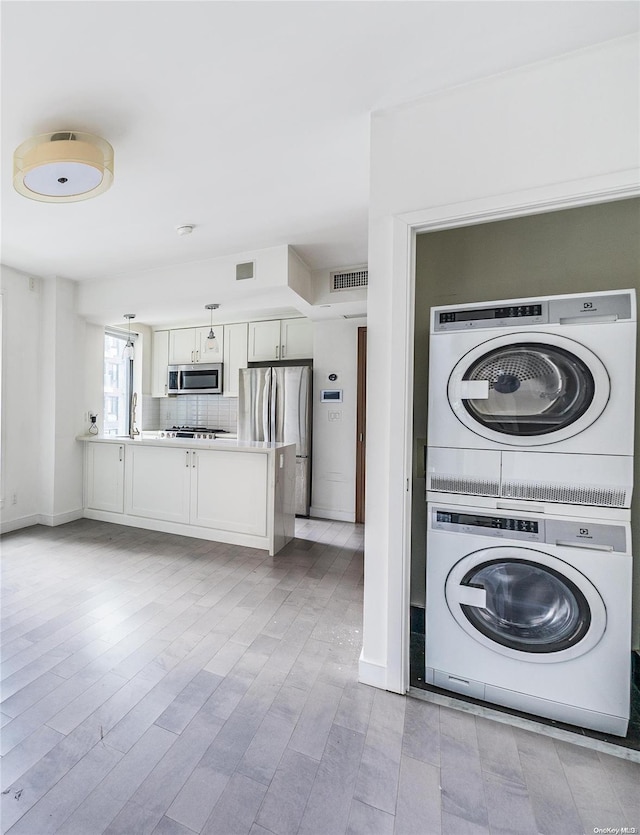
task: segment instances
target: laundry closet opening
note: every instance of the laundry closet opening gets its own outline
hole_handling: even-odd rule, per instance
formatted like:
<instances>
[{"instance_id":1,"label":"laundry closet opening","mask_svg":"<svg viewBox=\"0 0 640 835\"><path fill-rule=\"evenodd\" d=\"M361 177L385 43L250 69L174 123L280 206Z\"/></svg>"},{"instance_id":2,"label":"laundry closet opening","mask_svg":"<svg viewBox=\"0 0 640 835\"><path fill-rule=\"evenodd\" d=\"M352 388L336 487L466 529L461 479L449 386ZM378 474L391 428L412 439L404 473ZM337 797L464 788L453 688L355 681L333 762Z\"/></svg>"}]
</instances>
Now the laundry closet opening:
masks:
<instances>
[{"instance_id":1,"label":"laundry closet opening","mask_svg":"<svg viewBox=\"0 0 640 835\"><path fill-rule=\"evenodd\" d=\"M410 623L410 679L412 687L424 687L424 645L427 508L425 498L429 368L429 328L430 310L433 306L634 288L640 293L640 199L636 198L439 231L417 234L416 244L415 319L413 410L413 480L411 524ZM640 650L640 561L635 560L633 583L633 619L632 648ZM635 544L640 543L640 515L637 490L632 509L632 535ZM640 435L636 408L634 482L640 485Z\"/></svg>"}]
</instances>

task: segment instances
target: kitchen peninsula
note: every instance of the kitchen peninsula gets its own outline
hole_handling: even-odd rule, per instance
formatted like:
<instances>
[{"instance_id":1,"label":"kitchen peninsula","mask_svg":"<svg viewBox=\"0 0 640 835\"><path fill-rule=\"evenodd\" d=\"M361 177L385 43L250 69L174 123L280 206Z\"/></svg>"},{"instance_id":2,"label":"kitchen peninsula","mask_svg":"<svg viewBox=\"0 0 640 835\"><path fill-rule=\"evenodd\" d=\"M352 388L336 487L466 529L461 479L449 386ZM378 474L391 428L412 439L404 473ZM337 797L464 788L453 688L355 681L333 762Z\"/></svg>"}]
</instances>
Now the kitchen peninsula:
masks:
<instances>
[{"instance_id":1,"label":"kitchen peninsula","mask_svg":"<svg viewBox=\"0 0 640 835\"><path fill-rule=\"evenodd\" d=\"M89 435L78 437L85 445L84 474L84 516L93 519L267 550L271 556L277 553L294 537L295 465L295 445L231 440L149 439L122 437L102 437Z\"/></svg>"}]
</instances>

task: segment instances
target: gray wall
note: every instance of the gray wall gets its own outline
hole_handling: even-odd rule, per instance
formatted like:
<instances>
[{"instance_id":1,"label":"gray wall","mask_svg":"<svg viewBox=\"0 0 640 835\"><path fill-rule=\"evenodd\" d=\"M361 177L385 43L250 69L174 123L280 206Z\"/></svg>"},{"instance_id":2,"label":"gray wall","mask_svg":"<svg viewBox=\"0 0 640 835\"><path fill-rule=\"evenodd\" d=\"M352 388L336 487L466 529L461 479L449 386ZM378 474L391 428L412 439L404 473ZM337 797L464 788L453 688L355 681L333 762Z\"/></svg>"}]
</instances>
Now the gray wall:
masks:
<instances>
[{"instance_id":1,"label":"gray wall","mask_svg":"<svg viewBox=\"0 0 640 835\"><path fill-rule=\"evenodd\" d=\"M411 603L423 606L425 590L425 481L422 466L422 440L426 437L428 377L428 346L429 312L431 306L564 293L634 288L640 293L640 199L633 199L418 235L416 249L415 369L414 384L414 478L412 535ZM632 511L632 525L635 548L640 551L640 417L636 410L635 496ZM634 647L640 647L640 559L636 559L634 578Z\"/></svg>"}]
</instances>

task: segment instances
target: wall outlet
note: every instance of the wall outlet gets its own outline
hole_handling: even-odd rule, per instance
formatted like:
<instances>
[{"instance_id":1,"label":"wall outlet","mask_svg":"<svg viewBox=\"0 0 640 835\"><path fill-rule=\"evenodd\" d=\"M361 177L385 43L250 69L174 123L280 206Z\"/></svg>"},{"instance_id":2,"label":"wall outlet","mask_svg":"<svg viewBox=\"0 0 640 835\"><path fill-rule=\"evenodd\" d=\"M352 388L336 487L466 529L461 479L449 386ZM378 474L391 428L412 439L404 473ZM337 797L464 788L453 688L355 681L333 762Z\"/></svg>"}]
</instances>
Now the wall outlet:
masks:
<instances>
[{"instance_id":1,"label":"wall outlet","mask_svg":"<svg viewBox=\"0 0 640 835\"><path fill-rule=\"evenodd\" d=\"M341 421L342 419L342 411L329 411L328 414L328 420L331 421Z\"/></svg>"}]
</instances>

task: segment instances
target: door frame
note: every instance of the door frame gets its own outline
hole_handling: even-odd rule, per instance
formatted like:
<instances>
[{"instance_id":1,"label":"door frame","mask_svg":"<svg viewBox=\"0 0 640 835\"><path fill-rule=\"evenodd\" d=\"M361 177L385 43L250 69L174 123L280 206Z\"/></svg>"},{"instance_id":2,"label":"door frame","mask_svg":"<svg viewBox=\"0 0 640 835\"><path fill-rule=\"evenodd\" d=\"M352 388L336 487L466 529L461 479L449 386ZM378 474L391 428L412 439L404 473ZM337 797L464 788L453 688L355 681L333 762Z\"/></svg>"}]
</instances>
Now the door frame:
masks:
<instances>
[{"instance_id":1,"label":"door frame","mask_svg":"<svg viewBox=\"0 0 640 835\"><path fill-rule=\"evenodd\" d=\"M392 323L391 336L402 334L402 345L391 353L390 372L397 395L390 405L390 422L400 430L390 434L388 451L389 503L386 551L398 557L386 561L386 643L384 659L368 659L363 646L359 668L359 681L399 693L406 693L409 688L409 639L413 430L413 375L416 235L423 233L479 224L632 198L640 196L636 169L566 183L562 183L400 214L392 216L390 276L393 286ZM365 616L367 607L365 594Z\"/></svg>"},{"instance_id":2,"label":"door frame","mask_svg":"<svg viewBox=\"0 0 640 835\"><path fill-rule=\"evenodd\" d=\"M357 401L356 424L356 466L355 489L355 523L365 523L366 455L366 385L367 363L367 326L360 326L357 331Z\"/></svg>"}]
</instances>

